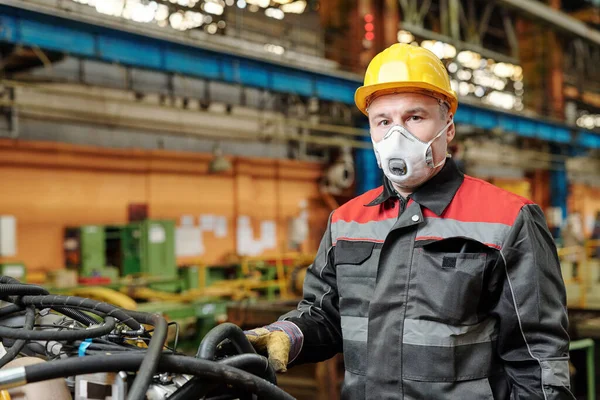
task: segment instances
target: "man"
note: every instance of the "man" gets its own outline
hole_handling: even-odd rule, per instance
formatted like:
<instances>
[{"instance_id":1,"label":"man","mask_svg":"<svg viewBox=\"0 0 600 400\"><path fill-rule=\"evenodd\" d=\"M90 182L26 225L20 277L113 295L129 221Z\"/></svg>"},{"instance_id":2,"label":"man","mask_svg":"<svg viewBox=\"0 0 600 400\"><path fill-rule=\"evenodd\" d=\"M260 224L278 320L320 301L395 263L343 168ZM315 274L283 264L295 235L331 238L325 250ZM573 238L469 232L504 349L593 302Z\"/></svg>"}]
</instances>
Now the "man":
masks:
<instances>
[{"instance_id":1,"label":"man","mask_svg":"<svg viewBox=\"0 0 600 400\"><path fill-rule=\"evenodd\" d=\"M564 287L554 244L539 207L527 200L461 173L446 155L448 145L455 135L453 118L458 102L442 62L426 49L397 43L375 57L367 69L364 85L356 91L356 106L369 117L373 147L385 176L383 186L357 197L333 212L313 265L309 268L304 285L304 298L295 310L283 316L279 322L246 333L257 349L267 351L272 364L285 371L286 365L322 361L343 350L346 371L342 392L343 399L528 399L575 399L569 391L567 318Z\"/></svg>"}]
</instances>

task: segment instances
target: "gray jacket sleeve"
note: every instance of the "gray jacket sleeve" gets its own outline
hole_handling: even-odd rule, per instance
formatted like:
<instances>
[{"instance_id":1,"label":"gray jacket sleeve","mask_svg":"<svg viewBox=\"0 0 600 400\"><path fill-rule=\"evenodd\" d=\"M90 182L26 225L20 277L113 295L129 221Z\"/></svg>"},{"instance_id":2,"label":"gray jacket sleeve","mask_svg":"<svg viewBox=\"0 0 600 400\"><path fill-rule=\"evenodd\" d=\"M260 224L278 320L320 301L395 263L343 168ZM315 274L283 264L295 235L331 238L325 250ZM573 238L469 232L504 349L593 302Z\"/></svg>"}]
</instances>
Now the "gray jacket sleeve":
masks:
<instances>
[{"instance_id":1,"label":"gray jacket sleeve","mask_svg":"<svg viewBox=\"0 0 600 400\"><path fill-rule=\"evenodd\" d=\"M303 298L298 305L297 309L282 316L280 320L291 321L299 327L303 335L303 343L293 364L323 361L342 351L342 341L339 310L339 301L333 255L333 246L331 238L331 214L326 231L322 239L315 259L312 265L308 268L303 289Z\"/></svg>"},{"instance_id":2,"label":"gray jacket sleeve","mask_svg":"<svg viewBox=\"0 0 600 400\"><path fill-rule=\"evenodd\" d=\"M568 360L569 340L567 332L568 321L566 307L566 295L555 245L546 225L543 213L537 205L526 205L521 210L503 246L496 273L503 278L499 280L500 294L498 302L493 312L499 320L498 352L513 387L512 399L525 400L539 399L548 400L557 400L576 399L570 392Z\"/></svg>"}]
</instances>

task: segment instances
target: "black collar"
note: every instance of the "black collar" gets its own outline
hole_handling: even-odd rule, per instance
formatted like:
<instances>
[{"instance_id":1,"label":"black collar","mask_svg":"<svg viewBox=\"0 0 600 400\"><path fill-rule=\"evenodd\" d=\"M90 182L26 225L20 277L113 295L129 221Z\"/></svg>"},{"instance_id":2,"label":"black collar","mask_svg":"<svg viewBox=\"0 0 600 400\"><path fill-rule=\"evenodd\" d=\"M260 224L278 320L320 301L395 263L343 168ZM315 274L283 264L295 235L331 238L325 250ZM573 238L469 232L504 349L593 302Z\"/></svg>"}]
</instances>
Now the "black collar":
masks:
<instances>
[{"instance_id":1,"label":"black collar","mask_svg":"<svg viewBox=\"0 0 600 400\"><path fill-rule=\"evenodd\" d=\"M440 216L452 200L458 189L463 182L464 176L451 158L448 158L439 173L425 183L409 196L414 201L434 212L436 215ZM372 206L379 205L392 198L400 196L396 192L391 183L384 174L383 183L383 191L379 196L365 206Z\"/></svg>"}]
</instances>

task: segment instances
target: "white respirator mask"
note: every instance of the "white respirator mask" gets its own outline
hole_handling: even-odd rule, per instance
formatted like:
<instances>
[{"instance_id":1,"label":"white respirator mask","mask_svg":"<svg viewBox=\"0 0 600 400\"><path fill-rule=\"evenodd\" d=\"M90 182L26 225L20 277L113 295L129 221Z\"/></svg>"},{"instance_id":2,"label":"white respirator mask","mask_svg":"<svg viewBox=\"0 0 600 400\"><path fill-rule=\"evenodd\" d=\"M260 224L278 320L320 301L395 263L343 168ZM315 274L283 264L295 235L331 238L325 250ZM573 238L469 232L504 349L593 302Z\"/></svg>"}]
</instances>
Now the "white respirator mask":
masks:
<instances>
[{"instance_id":1,"label":"white respirator mask","mask_svg":"<svg viewBox=\"0 0 600 400\"><path fill-rule=\"evenodd\" d=\"M452 119L435 137L428 142L421 141L402 126L398 125L392 126L385 135L382 140L377 143L373 140L373 145L378 164L383 171L387 178L401 188L414 188L425 182L431 175L436 167L442 166L445 162L446 157L437 164L434 163L431 144L441 136L449 127L453 123Z\"/></svg>"}]
</instances>

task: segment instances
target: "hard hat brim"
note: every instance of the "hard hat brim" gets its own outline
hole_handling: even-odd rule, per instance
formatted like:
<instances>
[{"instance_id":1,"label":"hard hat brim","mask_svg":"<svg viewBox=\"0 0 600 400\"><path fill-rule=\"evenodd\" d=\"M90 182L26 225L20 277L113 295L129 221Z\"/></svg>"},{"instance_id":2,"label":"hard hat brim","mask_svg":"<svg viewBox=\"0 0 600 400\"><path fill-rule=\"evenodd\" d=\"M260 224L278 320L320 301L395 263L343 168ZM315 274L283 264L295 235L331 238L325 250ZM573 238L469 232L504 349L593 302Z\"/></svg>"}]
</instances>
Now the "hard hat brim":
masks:
<instances>
[{"instance_id":1,"label":"hard hat brim","mask_svg":"<svg viewBox=\"0 0 600 400\"><path fill-rule=\"evenodd\" d=\"M410 92L421 93L440 99L448 103L451 113L454 115L458 107L458 100L455 93L445 91L434 85L423 82L387 82L383 83L359 87L355 93L355 103L358 109L364 114L368 116L367 109L369 104L374 98L389 94Z\"/></svg>"}]
</instances>

